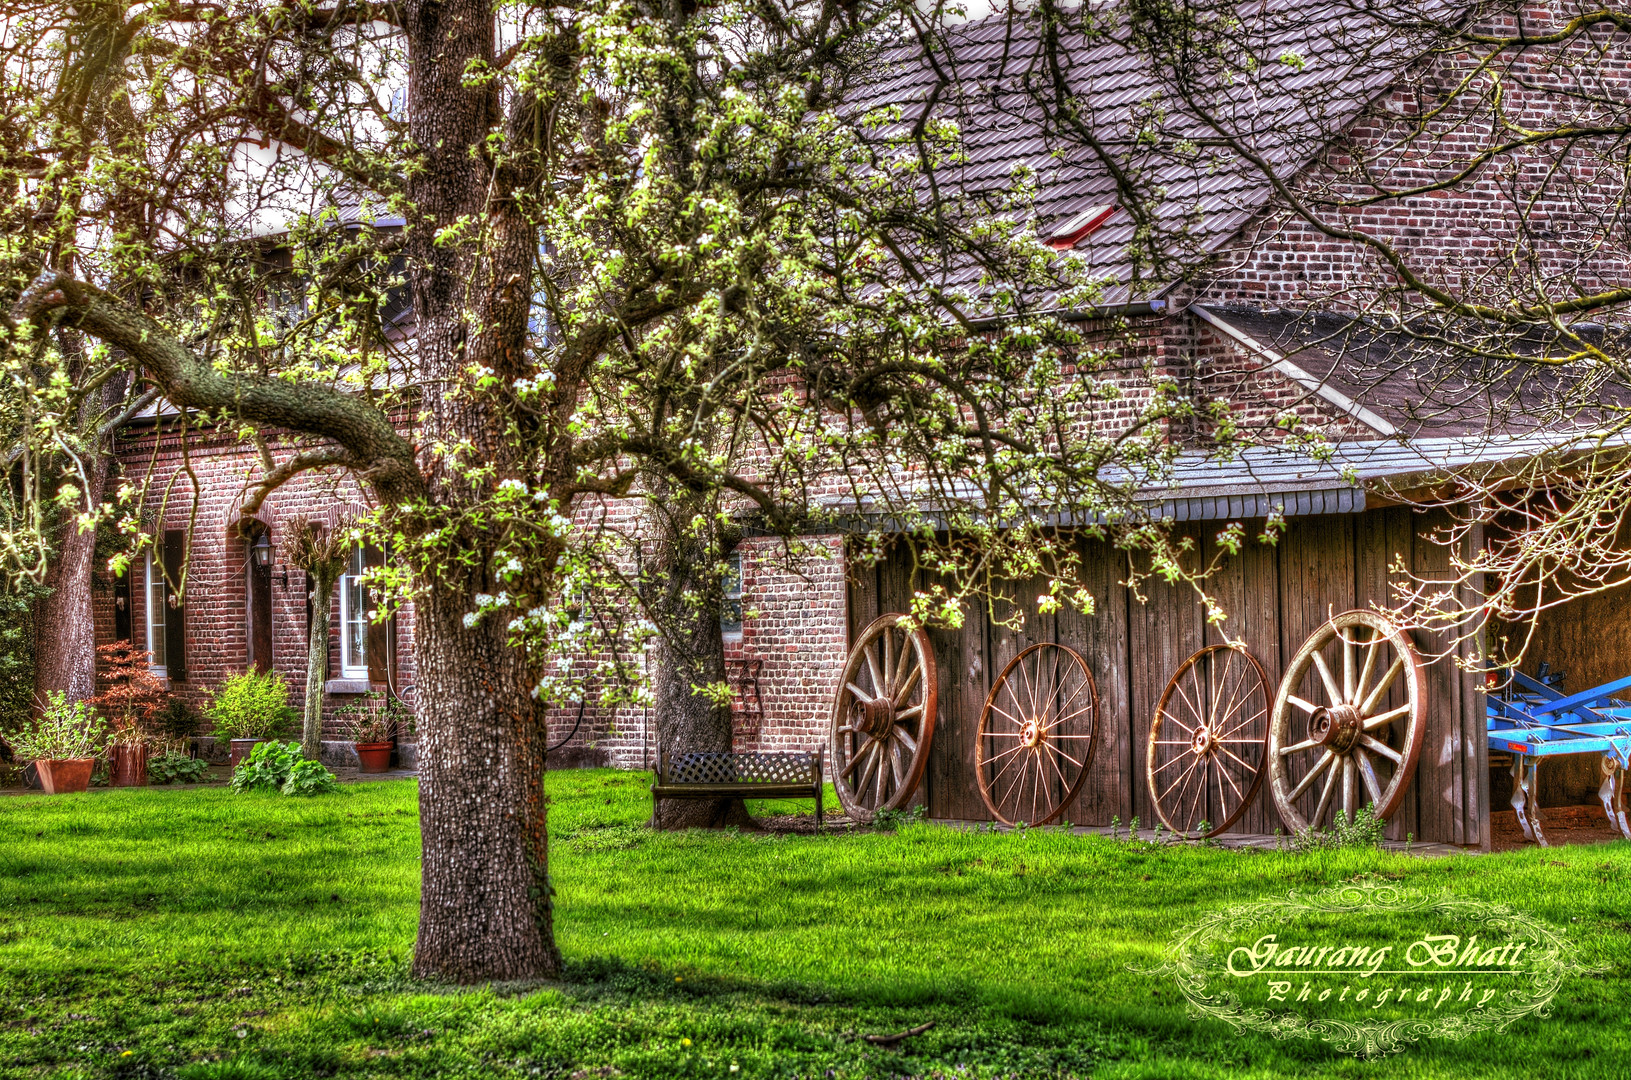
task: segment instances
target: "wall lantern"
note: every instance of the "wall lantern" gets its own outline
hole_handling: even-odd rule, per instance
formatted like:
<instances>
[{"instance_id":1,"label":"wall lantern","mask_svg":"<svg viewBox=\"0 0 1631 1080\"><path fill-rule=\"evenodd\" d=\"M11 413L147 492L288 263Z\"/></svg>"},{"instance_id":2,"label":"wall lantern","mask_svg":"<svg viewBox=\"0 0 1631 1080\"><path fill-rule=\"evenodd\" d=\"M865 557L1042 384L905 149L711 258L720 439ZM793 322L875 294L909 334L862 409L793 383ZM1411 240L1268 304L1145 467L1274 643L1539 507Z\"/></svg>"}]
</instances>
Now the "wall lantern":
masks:
<instances>
[{"instance_id":1,"label":"wall lantern","mask_svg":"<svg viewBox=\"0 0 1631 1080\"><path fill-rule=\"evenodd\" d=\"M253 543L252 552L256 566L263 568L271 566L272 548L268 532L261 532Z\"/></svg>"}]
</instances>

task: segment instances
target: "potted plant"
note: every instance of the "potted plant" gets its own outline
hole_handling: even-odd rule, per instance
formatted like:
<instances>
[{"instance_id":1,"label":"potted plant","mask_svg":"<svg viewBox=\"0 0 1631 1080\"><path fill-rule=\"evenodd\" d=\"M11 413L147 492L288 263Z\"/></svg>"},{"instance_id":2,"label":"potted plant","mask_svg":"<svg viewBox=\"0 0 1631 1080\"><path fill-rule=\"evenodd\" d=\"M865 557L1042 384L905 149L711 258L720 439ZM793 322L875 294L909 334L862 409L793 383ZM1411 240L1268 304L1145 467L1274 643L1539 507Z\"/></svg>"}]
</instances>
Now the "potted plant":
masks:
<instances>
[{"instance_id":1,"label":"potted plant","mask_svg":"<svg viewBox=\"0 0 1631 1080\"><path fill-rule=\"evenodd\" d=\"M230 740L231 752L230 763L233 768L259 743L278 736L290 726L294 713L289 704L288 687L283 675L277 672L261 673L253 671L228 678L218 689L204 713L214 722L216 738Z\"/></svg>"},{"instance_id":2,"label":"potted plant","mask_svg":"<svg viewBox=\"0 0 1631 1080\"><path fill-rule=\"evenodd\" d=\"M395 738L406 716L406 710L398 699L387 697L383 692L372 691L360 699L340 709L337 715L346 736L352 741L359 760L359 771L366 773L380 773L388 770Z\"/></svg>"},{"instance_id":3,"label":"potted plant","mask_svg":"<svg viewBox=\"0 0 1631 1080\"><path fill-rule=\"evenodd\" d=\"M18 759L33 763L43 791L49 794L87 791L95 763L95 759L106 739L105 725L86 700L69 701L63 691L51 691L40 715L27 721L12 734L9 740Z\"/></svg>"},{"instance_id":4,"label":"potted plant","mask_svg":"<svg viewBox=\"0 0 1631 1080\"><path fill-rule=\"evenodd\" d=\"M161 684L149 672L149 653L136 649L127 639L96 647L102 663L106 689L89 699L90 704L99 708L112 729L108 749L109 787L147 786L149 745L154 735L155 722L165 705L167 695Z\"/></svg>"}]
</instances>

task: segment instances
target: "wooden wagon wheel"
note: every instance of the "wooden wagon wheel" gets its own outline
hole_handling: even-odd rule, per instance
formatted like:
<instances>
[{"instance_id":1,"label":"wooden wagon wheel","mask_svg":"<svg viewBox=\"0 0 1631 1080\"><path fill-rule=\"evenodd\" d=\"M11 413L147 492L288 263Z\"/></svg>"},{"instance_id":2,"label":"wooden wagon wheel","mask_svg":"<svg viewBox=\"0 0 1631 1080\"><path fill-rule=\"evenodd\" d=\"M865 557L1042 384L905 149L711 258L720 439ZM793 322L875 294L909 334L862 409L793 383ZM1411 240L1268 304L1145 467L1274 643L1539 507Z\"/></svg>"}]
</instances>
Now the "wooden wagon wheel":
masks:
<instances>
[{"instance_id":1,"label":"wooden wagon wheel","mask_svg":"<svg viewBox=\"0 0 1631 1080\"><path fill-rule=\"evenodd\" d=\"M976 773L982 797L993 816L1003 823L1047 824L1059 817L1077 796L1092 764L1099 731L1097 687L1084 659L1075 650L1049 642L1028 646L1006 665L990 692L982 712L976 744Z\"/></svg>"},{"instance_id":2,"label":"wooden wagon wheel","mask_svg":"<svg viewBox=\"0 0 1631 1080\"><path fill-rule=\"evenodd\" d=\"M1283 823L1292 831L1327 827L1339 809L1349 820L1368 802L1378 817L1387 820L1396 811L1416 768L1425 733L1427 706L1426 675L1406 633L1378 612L1355 610L1336 615L1314 632L1293 657L1278 690L1270 727L1269 760L1270 790Z\"/></svg>"},{"instance_id":3,"label":"wooden wagon wheel","mask_svg":"<svg viewBox=\"0 0 1631 1080\"><path fill-rule=\"evenodd\" d=\"M850 819L868 823L880 809L900 809L912 798L925 769L936 720L938 677L928 637L924 631L899 625L907 616L893 613L880 616L864 629L851 650L835 695L831 722L830 753L834 789Z\"/></svg>"},{"instance_id":4,"label":"wooden wagon wheel","mask_svg":"<svg viewBox=\"0 0 1631 1080\"><path fill-rule=\"evenodd\" d=\"M1222 644L1200 649L1175 671L1159 702L1151 725L1146 757L1146 777L1158 817L1173 833L1186 838L1205 838L1222 832L1234 824L1255 798L1260 787L1267 750L1270 709L1273 699L1269 681L1260 662L1242 646Z\"/></svg>"}]
</instances>

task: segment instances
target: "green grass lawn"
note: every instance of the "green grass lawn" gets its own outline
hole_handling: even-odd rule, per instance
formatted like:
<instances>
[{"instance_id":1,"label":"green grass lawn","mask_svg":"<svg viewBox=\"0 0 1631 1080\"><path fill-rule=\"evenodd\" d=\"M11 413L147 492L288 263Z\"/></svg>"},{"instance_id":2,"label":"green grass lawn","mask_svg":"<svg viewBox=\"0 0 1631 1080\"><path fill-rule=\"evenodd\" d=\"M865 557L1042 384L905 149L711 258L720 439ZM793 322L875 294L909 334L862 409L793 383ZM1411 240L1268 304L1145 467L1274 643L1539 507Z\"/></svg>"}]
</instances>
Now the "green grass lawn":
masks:
<instances>
[{"instance_id":1,"label":"green grass lawn","mask_svg":"<svg viewBox=\"0 0 1631 1080\"><path fill-rule=\"evenodd\" d=\"M0 1076L246 1078L329 1076L639 1077L1076 1076L1626 1077L1631 1067L1631 844L1428 860L1361 850L1295 855L1139 845L1058 833L985 834L920 824L892 833L815 836L647 833L649 775L595 771L552 774L552 869L567 980L547 987L458 990L416 984L406 976L418 910L416 787L412 781L361 784L313 801L233 794L225 789L102 791L83 796L0 798ZM1549 1016L1461 1042L1430 1041L1383 1060L1358 1061L1323 1044L1237 1035L1220 1021L1191 1019L1172 985L1128 969L1155 963L1174 931L1206 908L1369 875L1506 902L1563 927L1607 973L1566 981ZM858 1039L858 1034L895 1032L931 1019L936 1027L890 1051Z\"/></svg>"}]
</instances>

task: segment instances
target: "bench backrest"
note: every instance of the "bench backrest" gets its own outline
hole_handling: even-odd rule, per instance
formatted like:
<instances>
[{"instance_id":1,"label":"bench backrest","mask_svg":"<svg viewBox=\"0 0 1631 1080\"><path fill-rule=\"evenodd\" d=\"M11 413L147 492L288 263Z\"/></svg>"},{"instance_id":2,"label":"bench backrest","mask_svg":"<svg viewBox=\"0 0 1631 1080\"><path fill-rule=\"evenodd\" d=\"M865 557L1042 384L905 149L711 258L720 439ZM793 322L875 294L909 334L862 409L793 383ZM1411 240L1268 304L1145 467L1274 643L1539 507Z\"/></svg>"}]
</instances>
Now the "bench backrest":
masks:
<instances>
[{"instance_id":1,"label":"bench backrest","mask_svg":"<svg viewBox=\"0 0 1631 1080\"><path fill-rule=\"evenodd\" d=\"M659 782L666 784L701 784L746 783L783 784L806 782L813 784L820 779L820 752L754 752L748 753L694 752L661 757L659 761Z\"/></svg>"}]
</instances>

